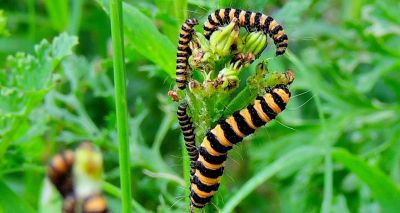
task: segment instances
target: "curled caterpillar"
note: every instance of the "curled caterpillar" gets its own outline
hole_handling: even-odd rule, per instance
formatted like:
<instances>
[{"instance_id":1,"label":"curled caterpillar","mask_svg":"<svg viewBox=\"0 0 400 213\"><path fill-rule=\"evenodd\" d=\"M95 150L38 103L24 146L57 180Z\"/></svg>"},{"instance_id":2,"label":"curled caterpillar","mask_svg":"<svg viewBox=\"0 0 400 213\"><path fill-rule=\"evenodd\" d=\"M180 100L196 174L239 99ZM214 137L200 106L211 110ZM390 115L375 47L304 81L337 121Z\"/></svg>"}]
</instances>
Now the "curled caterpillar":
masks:
<instances>
[{"instance_id":1,"label":"curled caterpillar","mask_svg":"<svg viewBox=\"0 0 400 213\"><path fill-rule=\"evenodd\" d=\"M52 159L48 166L47 173L50 180L57 189L62 196L64 198L70 194L74 192L73 188L72 168L75 158L74 152L70 150L66 150L52 158Z\"/></svg>"},{"instance_id":2,"label":"curled caterpillar","mask_svg":"<svg viewBox=\"0 0 400 213\"><path fill-rule=\"evenodd\" d=\"M187 74L189 69L188 64L188 59L191 54L191 51L189 47L189 42L191 41L193 33L194 33L193 27L198 24L198 23L197 19L192 18L188 18L182 25L179 37L177 56L176 63L176 79L177 87L182 90L186 88L187 80Z\"/></svg>"},{"instance_id":3,"label":"curled caterpillar","mask_svg":"<svg viewBox=\"0 0 400 213\"><path fill-rule=\"evenodd\" d=\"M63 202L63 207L62 212L65 213L75 213L79 212L86 213L109 213L109 212L106 199L100 194L93 194L91 195L90 195L84 199L83 200L81 204L81 211L77 211L76 205L79 203L74 195L70 195L65 198Z\"/></svg>"},{"instance_id":4,"label":"curled caterpillar","mask_svg":"<svg viewBox=\"0 0 400 213\"><path fill-rule=\"evenodd\" d=\"M202 208L209 203L214 194L219 188L220 179L223 173L224 167L224 163L227 158L227 153L236 143L241 142L243 138L253 133L257 129L276 117L281 112L284 110L290 98L291 94L286 85L281 84L271 88L266 88L266 94L262 96L258 96L254 102L243 109L235 112L226 119L221 119L214 128L208 131L199 148L199 156L195 166L195 174L191 180L190 193L191 205L197 208Z\"/></svg>"},{"instance_id":5,"label":"curled caterpillar","mask_svg":"<svg viewBox=\"0 0 400 213\"><path fill-rule=\"evenodd\" d=\"M191 176L195 175L194 174L194 164L196 161L198 157L198 150L195 143L195 137L194 128L190 118L187 114L187 104L186 102L182 102L179 106L177 111L177 115L180 126L184 136L185 143L186 149L189 155L191 167Z\"/></svg>"},{"instance_id":6,"label":"curled caterpillar","mask_svg":"<svg viewBox=\"0 0 400 213\"><path fill-rule=\"evenodd\" d=\"M219 27L229 23L235 18L239 19L238 20L239 27L244 27L250 31L255 30L264 32L264 34L269 35L273 40L276 47L276 55L283 55L285 52L288 45L288 38L284 31L282 26L279 24L271 17L258 12L252 12L239 9L226 8L224 9L218 9L214 12L209 15L208 18L204 24L204 36L208 39L210 39L211 34Z\"/></svg>"}]
</instances>

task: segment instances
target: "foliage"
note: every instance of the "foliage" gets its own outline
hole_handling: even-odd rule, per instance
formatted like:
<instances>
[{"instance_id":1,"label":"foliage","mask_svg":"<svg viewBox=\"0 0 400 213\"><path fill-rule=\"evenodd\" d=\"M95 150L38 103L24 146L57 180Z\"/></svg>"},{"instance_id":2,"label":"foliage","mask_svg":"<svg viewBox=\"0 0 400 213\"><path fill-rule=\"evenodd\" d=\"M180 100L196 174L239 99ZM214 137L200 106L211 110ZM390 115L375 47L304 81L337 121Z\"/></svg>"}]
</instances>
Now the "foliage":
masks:
<instances>
[{"instance_id":1,"label":"foliage","mask_svg":"<svg viewBox=\"0 0 400 213\"><path fill-rule=\"evenodd\" d=\"M133 212L183 212L188 205L187 171L183 172L187 159L175 116L176 104L169 100L166 92L174 86L175 52L180 25L186 17L197 17L202 24L209 13L220 7L231 7L263 12L271 15L282 24L289 38L289 52L283 57L269 59L268 70L282 72L290 67L297 76L291 87L293 96L286 111L275 121L259 130L231 152L220 189L212 203L223 212L394 212L400 208L400 104L400 75L398 71L400 67L400 17L398 0L339 1L264 1L260 0L246 1L227 0L217 1L187 0L172 1L128 0L123 4L126 55L127 89L131 176ZM7 0L0 3L0 79L0 212L7 212L11 209L17 212L49 212L60 205L59 199L49 187L45 179L46 166L49 159L58 152L67 148L74 148L83 140L93 140L104 154L104 189L112 212L121 212L119 181L118 148L112 72L108 1L64 1ZM240 87L231 97L228 107L235 110L248 100L247 92ZM274 45L269 45L260 58L238 77L244 79L256 69L255 64L274 55ZM215 211L212 204L207 210Z\"/></svg>"}]
</instances>

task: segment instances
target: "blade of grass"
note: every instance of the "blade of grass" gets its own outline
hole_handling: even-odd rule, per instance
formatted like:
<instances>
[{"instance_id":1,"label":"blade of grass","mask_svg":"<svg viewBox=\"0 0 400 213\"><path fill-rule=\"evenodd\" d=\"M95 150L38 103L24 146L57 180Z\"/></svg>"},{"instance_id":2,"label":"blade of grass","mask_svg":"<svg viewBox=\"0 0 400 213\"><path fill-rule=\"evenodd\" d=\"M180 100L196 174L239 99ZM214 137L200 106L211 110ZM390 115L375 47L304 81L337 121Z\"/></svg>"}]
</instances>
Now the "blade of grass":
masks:
<instances>
[{"instance_id":1,"label":"blade of grass","mask_svg":"<svg viewBox=\"0 0 400 213\"><path fill-rule=\"evenodd\" d=\"M371 167L365 162L356 156L352 155L347 151L343 149L336 149L332 151L332 158L336 161L340 163L356 175L360 179L367 184L370 189L375 197L379 202L383 212L397 212L400 208L400 189L389 177L382 173L379 169Z\"/></svg>"},{"instance_id":2,"label":"blade of grass","mask_svg":"<svg viewBox=\"0 0 400 213\"><path fill-rule=\"evenodd\" d=\"M119 188L115 186L110 183L104 181L102 187L105 192L117 198L121 198L121 192ZM132 202L133 210L136 212L141 213L145 213L149 212L135 200L133 198L131 204Z\"/></svg>"},{"instance_id":3,"label":"blade of grass","mask_svg":"<svg viewBox=\"0 0 400 213\"><path fill-rule=\"evenodd\" d=\"M317 147L302 147L294 150L285 155L271 164L263 168L242 186L229 200L221 211L223 213L233 212L234 208L246 197L254 190L264 182L274 175L283 170L287 168L296 164L304 164L308 160L312 160L319 156L323 156L326 152L325 148Z\"/></svg>"},{"instance_id":4,"label":"blade of grass","mask_svg":"<svg viewBox=\"0 0 400 213\"><path fill-rule=\"evenodd\" d=\"M111 31L113 47L114 76L115 90L115 99L116 109L117 125L119 149L120 180L121 181L122 197L122 207L124 213L132 213L131 201L132 199L131 190L131 185L130 180L131 180L129 160L129 151L128 128L128 119L126 95L126 77L124 61L123 29L122 8L122 4L121 0L110 0L110 9Z\"/></svg>"}]
</instances>

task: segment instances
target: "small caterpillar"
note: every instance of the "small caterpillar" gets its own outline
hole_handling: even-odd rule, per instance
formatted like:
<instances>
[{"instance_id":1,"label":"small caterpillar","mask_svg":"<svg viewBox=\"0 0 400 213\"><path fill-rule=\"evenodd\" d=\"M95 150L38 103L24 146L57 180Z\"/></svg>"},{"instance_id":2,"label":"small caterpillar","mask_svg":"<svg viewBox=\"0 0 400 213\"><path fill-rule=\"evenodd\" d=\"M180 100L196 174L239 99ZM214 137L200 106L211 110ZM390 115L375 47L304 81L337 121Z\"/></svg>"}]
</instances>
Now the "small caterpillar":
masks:
<instances>
[{"instance_id":1,"label":"small caterpillar","mask_svg":"<svg viewBox=\"0 0 400 213\"><path fill-rule=\"evenodd\" d=\"M75 158L74 152L70 150L67 150L53 157L51 161L48 166L47 173L50 180L57 189L62 196L64 198L70 194L72 194L74 190L73 189L72 168Z\"/></svg>"},{"instance_id":2,"label":"small caterpillar","mask_svg":"<svg viewBox=\"0 0 400 213\"><path fill-rule=\"evenodd\" d=\"M198 23L197 19L193 18L189 18L182 25L179 37L177 56L176 63L176 79L177 87L182 90L186 88L187 81L187 77L188 69L190 69L188 66L188 59L191 53L191 51L189 47L189 42L191 41L193 33L194 33L193 27L198 24Z\"/></svg>"},{"instance_id":3,"label":"small caterpillar","mask_svg":"<svg viewBox=\"0 0 400 213\"><path fill-rule=\"evenodd\" d=\"M244 27L250 31L255 30L264 32L264 34L269 35L273 40L276 47L276 55L278 56L284 54L288 45L288 38L284 31L282 26L279 24L271 17L258 12L252 12L239 9L226 8L224 9L218 9L214 12L209 15L208 18L204 24L204 36L209 40L212 33L219 27L229 23L235 18L239 19L238 20L239 27Z\"/></svg>"},{"instance_id":4,"label":"small caterpillar","mask_svg":"<svg viewBox=\"0 0 400 213\"><path fill-rule=\"evenodd\" d=\"M98 194L92 194L85 198L82 202L81 211L78 212L87 213L109 213L106 200L102 195ZM64 199L63 204L63 210L62 208L63 213L73 213L77 212L76 206L78 203L75 196L73 195L69 195Z\"/></svg>"},{"instance_id":5,"label":"small caterpillar","mask_svg":"<svg viewBox=\"0 0 400 213\"><path fill-rule=\"evenodd\" d=\"M196 161L198 157L198 151L195 142L195 136L193 124L192 125L191 119L187 114L187 104L186 102L182 102L179 106L177 111L177 115L181 129L183 133L185 142L186 149L188 152L190 160L191 168L191 176L195 175L194 174L194 164Z\"/></svg>"},{"instance_id":6,"label":"small caterpillar","mask_svg":"<svg viewBox=\"0 0 400 213\"><path fill-rule=\"evenodd\" d=\"M266 88L266 94L262 96L258 96L254 102L243 109L235 112L227 118L219 120L216 126L212 129L208 131L199 148L199 156L195 164L195 173L191 181L190 191L191 205L197 208L202 208L209 203L214 194L219 188L220 179L224 170L224 163L227 158L227 153L236 143L241 142L243 138L253 133L257 129L276 117L281 112L284 110L290 98L291 94L286 85L281 84L270 88Z\"/></svg>"}]
</instances>

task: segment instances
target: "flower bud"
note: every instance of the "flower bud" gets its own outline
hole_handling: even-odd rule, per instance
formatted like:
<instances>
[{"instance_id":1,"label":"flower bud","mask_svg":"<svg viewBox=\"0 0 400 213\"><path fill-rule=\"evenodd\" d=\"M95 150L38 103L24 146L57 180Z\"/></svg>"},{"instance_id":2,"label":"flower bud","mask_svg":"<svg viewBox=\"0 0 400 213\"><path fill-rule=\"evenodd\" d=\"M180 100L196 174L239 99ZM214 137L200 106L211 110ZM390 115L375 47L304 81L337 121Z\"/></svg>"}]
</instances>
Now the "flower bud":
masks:
<instances>
[{"instance_id":1,"label":"flower bud","mask_svg":"<svg viewBox=\"0 0 400 213\"><path fill-rule=\"evenodd\" d=\"M246 53L252 53L257 59L258 57L266 47L268 43L267 41L267 37L263 32L259 31L257 32L252 32L246 35L243 39L243 45L241 51L241 52Z\"/></svg>"},{"instance_id":2,"label":"flower bud","mask_svg":"<svg viewBox=\"0 0 400 213\"><path fill-rule=\"evenodd\" d=\"M221 27L211 35L210 42L210 47L213 53L214 53L222 57L231 54L231 48L237 46L237 41L239 36L240 30L240 29L237 23L237 19L236 18L232 20L230 24L224 27Z\"/></svg>"}]
</instances>

